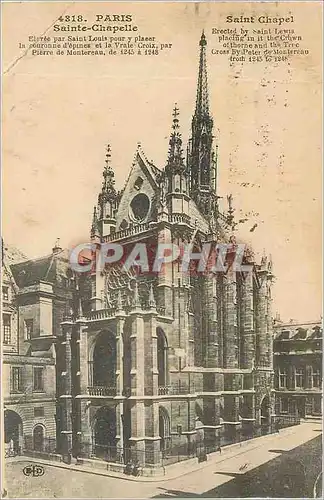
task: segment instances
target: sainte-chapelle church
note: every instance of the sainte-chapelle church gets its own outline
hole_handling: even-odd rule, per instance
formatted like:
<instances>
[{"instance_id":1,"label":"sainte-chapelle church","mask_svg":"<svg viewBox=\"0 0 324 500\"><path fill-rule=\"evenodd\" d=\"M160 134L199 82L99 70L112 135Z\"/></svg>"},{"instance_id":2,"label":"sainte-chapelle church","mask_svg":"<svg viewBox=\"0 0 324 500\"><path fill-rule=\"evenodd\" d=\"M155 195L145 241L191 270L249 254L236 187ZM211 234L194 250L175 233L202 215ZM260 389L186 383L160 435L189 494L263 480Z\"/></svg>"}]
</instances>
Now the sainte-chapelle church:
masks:
<instances>
[{"instance_id":1,"label":"sainte-chapelle church","mask_svg":"<svg viewBox=\"0 0 324 500\"><path fill-rule=\"evenodd\" d=\"M118 465L133 459L152 472L174 456L195 454L198 446L215 450L222 444L253 435L257 430L269 426L274 411L271 297L272 263L265 256L258 264L251 251L244 253L243 262L251 267L250 272L229 268L222 272L183 272L178 260L163 266L159 272L137 272L135 267L126 271L120 261L79 277L71 313L65 315L57 348L57 405L56 414L58 447L86 460L102 458ZM127 253L139 241L152 251L161 243L172 243L180 247L190 244L196 253L206 244L226 243L239 241L239 235L234 233L234 213L230 196L228 209L222 212L219 206L217 150L213 134L213 120L209 108L206 51L207 41L204 34L200 38L197 92L188 144L183 144L180 131L178 108L174 110L166 164L157 166L148 160L139 145L123 190L118 192L115 187L113 160L108 146L101 191L93 215L90 241L99 246L105 243L120 243Z\"/></svg>"}]
</instances>

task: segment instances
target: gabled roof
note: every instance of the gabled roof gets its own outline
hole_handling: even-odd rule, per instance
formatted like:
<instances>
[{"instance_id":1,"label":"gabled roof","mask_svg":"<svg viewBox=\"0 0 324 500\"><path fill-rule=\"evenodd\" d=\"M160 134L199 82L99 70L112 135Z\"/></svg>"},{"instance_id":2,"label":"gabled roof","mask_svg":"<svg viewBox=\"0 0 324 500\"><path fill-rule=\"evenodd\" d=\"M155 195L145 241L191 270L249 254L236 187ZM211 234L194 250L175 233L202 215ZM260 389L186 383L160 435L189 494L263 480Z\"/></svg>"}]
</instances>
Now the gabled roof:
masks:
<instances>
[{"instance_id":1,"label":"gabled roof","mask_svg":"<svg viewBox=\"0 0 324 500\"><path fill-rule=\"evenodd\" d=\"M132 216L132 212L130 208L130 202L137 196L144 193L150 199L149 210L147 214L146 222L153 220L155 220L156 206L156 199L158 192L159 176L161 175L161 171L151 162L147 158L140 145L138 145L133 160L132 165L122 191L120 198L116 215L116 231L123 229L129 225L137 224L136 220ZM141 182L140 187L136 186L138 181Z\"/></svg>"},{"instance_id":2,"label":"gabled roof","mask_svg":"<svg viewBox=\"0 0 324 500\"><path fill-rule=\"evenodd\" d=\"M138 145L135 156L135 160L137 160L142 168L146 169L155 184L157 184L157 180L159 175L161 174L161 170L148 160L141 146L139 145Z\"/></svg>"}]
</instances>

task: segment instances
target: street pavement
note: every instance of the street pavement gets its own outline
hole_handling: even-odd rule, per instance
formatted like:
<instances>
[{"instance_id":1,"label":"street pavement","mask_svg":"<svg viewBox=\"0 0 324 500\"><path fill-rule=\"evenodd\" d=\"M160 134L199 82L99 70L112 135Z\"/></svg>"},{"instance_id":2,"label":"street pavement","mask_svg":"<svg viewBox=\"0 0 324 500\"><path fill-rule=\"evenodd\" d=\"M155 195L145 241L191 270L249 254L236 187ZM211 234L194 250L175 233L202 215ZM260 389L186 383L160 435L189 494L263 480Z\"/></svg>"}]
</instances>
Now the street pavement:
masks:
<instances>
[{"instance_id":1,"label":"street pavement","mask_svg":"<svg viewBox=\"0 0 324 500\"><path fill-rule=\"evenodd\" d=\"M166 477L153 480L138 479L130 480L122 478L97 475L75 467L58 467L51 463L43 464L46 473L40 477L26 477L22 472L23 468L31 463L25 456L22 460L5 463L5 494L11 498L145 498L180 497L254 497L258 496L295 497L312 497L314 484L321 469L321 424L316 422L307 422L295 427L283 430L278 434L265 436L224 451L222 454L214 454L204 463L198 464L194 461L187 461L167 467Z\"/></svg>"}]
</instances>

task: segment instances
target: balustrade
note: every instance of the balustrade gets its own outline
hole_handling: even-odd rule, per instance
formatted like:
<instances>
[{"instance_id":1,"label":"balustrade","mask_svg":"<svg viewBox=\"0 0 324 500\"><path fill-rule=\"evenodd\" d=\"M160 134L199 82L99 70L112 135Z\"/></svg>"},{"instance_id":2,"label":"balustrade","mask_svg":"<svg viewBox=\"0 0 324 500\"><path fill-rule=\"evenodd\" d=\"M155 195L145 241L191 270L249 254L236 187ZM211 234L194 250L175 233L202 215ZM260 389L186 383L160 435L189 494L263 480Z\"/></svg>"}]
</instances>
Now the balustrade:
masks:
<instances>
[{"instance_id":1,"label":"balustrade","mask_svg":"<svg viewBox=\"0 0 324 500\"><path fill-rule=\"evenodd\" d=\"M107 309L103 309L92 311L87 314L86 318L90 320L99 320L104 319L111 318L115 316L116 311L114 308L111 308Z\"/></svg>"},{"instance_id":2,"label":"balustrade","mask_svg":"<svg viewBox=\"0 0 324 500\"><path fill-rule=\"evenodd\" d=\"M165 395L169 394L170 388L169 386L159 386L158 389L158 394L161 395Z\"/></svg>"},{"instance_id":3,"label":"balustrade","mask_svg":"<svg viewBox=\"0 0 324 500\"><path fill-rule=\"evenodd\" d=\"M143 224L135 225L126 229L121 230L112 234L108 235L103 238L104 242L109 242L122 239L127 237L130 236L149 230L149 223L147 223Z\"/></svg>"},{"instance_id":4,"label":"balustrade","mask_svg":"<svg viewBox=\"0 0 324 500\"><path fill-rule=\"evenodd\" d=\"M173 223L190 224L190 216L189 216L186 214L173 214L169 215L169 222Z\"/></svg>"},{"instance_id":5,"label":"balustrade","mask_svg":"<svg viewBox=\"0 0 324 500\"><path fill-rule=\"evenodd\" d=\"M112 397L116 396L116 387L114 386L91 386L93 387L88 387L88 394L91 396L104 396L102 397L112 396Z\"/></svg>"}]
</instances>

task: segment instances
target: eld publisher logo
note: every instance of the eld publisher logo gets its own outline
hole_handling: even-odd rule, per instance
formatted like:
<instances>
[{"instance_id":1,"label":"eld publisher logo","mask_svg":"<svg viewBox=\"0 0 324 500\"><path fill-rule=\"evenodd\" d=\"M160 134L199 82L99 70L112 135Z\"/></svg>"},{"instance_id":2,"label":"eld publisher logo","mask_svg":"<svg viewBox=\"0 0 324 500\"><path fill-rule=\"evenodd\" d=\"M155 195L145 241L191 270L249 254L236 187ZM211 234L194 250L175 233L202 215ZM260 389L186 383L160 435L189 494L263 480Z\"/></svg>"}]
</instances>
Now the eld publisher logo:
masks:
<instances>
[{"instance_id":1,"label":"eld publisher logo","mask_svg":"<svg viewBox=\"0 0 324 500\"><path fill-rule=\"evenodd\" d=\"M43 476L45 471L44 472L44 467L43 467L40 465L29 465L25 467L24 466L23 472L25 476L38 477Z\"/></svg>"}]
</instances>

